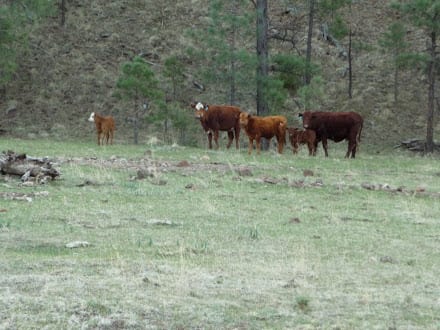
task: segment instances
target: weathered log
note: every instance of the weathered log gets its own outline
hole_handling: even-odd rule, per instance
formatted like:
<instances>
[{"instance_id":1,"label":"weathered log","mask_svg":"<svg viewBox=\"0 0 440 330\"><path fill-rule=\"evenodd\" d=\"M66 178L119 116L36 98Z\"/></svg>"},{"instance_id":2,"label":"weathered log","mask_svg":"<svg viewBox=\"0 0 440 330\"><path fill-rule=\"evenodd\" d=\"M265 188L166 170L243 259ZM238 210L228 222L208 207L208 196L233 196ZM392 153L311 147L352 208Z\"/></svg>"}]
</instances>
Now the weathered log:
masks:
<instances>
[{"instance_id":1,"label":"weathered log","mask_svg":"<svg viewBox=\"0 0 440 330\"><path fill-rule=\"evenodd\" d=\"M47 158L37 158L28 156L25 154L18 154L13 151L9 150L0 154L0 173L3 174L15 175L20 176L23 182L29 181L33 178L40 183L46 182L49 179L53 180L60 175L59 171L53 167L53 163Z\"/></svg>"},{"instance_id":2,"label":"weathered log","mask_svg":"<svg viewBox=\"0 0 440 330\"><path fill-rule=\"evenodd\" d=\"M411 151L420 152L425 152L426 150L426 144L425 140L416 138L412 138L399 142L401 143L397 145L393 148L405 148ZM440 145L438 144L434 144L435 151L436 150L440 150Z\"/></svg>"}]
</instances>

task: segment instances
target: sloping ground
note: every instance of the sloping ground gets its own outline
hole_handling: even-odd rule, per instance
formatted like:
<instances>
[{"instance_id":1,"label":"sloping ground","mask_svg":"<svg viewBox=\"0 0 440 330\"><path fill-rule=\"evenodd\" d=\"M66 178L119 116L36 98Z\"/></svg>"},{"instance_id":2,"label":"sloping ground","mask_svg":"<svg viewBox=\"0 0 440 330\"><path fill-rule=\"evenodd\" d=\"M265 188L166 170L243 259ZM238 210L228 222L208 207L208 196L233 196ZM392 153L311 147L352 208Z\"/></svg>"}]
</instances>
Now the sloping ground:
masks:
<instances>
[{"instance_id":1,"label":"sloping ground","mask_svg":"<svg viewBox=\"0 0 440 330\"><path fill-rule=\"evenodd\" d=\"M130 105L119 101L112 96L121 64L139 53L158 70L165 58L173 54L179 54L184 61L188 75L182 108L193 99L215 99L215 88L202 93L193 86L192 82L199 65L185 54L184 49L191 41L185 31L191 28L203 29L208 6L202 0L180 1L91 1L75 0L69 1L65 27L60 27L58 17L54 17L33 31L28 55L21 59L21 68L7 92L7 99L0 104L1 111L8 114L1 121L1 128L12 135L28 137L39 136L49 136L62 139L69 137L91 137L94 127L86 122L89 112L95 111L114 115L118 124L116 139L130 139L132 129L125 121ZM383 54L376 43L396 14L388 8L388 1L355 2L351 13L346 13L346 17L351 17L354 34L353 39L357 44L362 43L365 47L354 51L354 75L353 100L347 100L348 83L346 73L347 62L340 58L335 47L320 38L319 32L320 18L316 17L313 45L313 59L321 64L326 82L327 97L320 109L360 111L365 117L364 136L369 143L383 143L392 144L409 137L425 137L426 87L424 76L414 72L403 73L400 80L400 102L395 106L393 99L393 75L388 56ZM272 23L281 17L285 20L284 5L269 3ZM270 44L271 52L294 52L288 43L272 40ZM419 42L418 48L423 50L424 36L409 28L407 35L410 40ZM289 100L282 112L288 113L291 119L298 109L294 102ZM306 31L298 31L299 49L305 49ZM286 19L305 19L303 14ZM147 135L146 127L141 127L142 134ZM255 105L247 104L246 109L252 109ZM347 40L342 40L343 45L347 45Z\"/></svg>"}]
</instances>

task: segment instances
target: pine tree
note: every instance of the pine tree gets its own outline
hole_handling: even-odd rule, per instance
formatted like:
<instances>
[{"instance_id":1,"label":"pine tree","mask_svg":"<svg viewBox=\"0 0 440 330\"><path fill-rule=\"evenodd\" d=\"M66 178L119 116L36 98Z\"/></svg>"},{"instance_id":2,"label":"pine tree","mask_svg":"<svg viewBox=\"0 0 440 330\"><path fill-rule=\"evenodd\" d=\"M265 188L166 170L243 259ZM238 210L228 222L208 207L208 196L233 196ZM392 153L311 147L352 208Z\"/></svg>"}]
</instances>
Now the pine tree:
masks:
<instances>
[{"instance_id":1,"label":"pine tree","mask_svg":"<svg viewBox=\"0 0 440 330\"><path fill-rule=\"evenodd\" d=\"M388 31L384 33L382 37L379 41L380 46L390 51L392 55L392 60L394 72L394 100L397 106L398 97L399 83L399 73L401 69L404 65L402 61L403 56L402 56L408 45L405 41L405 37L406 33L404 26L401 22L395 22L389 26Z\"/></svg>"},{"instance_id":2,"label":"pine tree","mask_svg":"<svg viewBox=\"0 0 440 330\"><path fill-rule=\"evenodd\" d=\"M436 76L440 71L440 60L437 48L437 38L440 33L440 0L410 0L405 3L394 3L394 8L399 9L415 26L423 29L427 35L428 41L428 47L426 51L426 57L420 57L416 55L415 57L421 58L426 66L426 72L428 79L428 96L427 115L426 144L425 148L426 152L431 153L434 151L434 126L435 90Z\"/></svg>"},{"instance_id":3,"label":"pine tree","mask_svg":"<svg viewBox=\"0 0 440 330\"><path fill-rule=\"evenodd\" d=\"M121 67L121 74L116 83L117 93L116 91L115 96L122 99L131 100L133 103L133 109L129 118L133 126L134 134L134 143L138 144L138 136L140 120L144 118L149 108L151 102L159 108L163 106L163 94L158 85L158 81L155 76L148 63L140 57L135 57L132 61L123 63Z\"/></svg>"},{"instance_id":4,"label":"pine tree","mask_svg":"<svg viewBox=\"0 0 440 330\"><path fill-rule=\"evenodd\" d=\"M20 55L24 52L27 45L27 40L29 29L42 18L46 17L54 13L55 6L53 1L41 0L23 0L21 1L11 1L0 6L0 86L1 94L5 94L6 90L6 86L19 66L18 59Z\"/></svg>"},{"instance_id":5,"label":"pine tree","mask_svg":"<svg viewBox=\"0 0 440 330\"><path fill-rule=\"evenodd\" d=\"M201 70L201 74L207 85L215 83L215 89L224 94L224 100L219 102L223 103L236 104L247 95L249 95L251 91L252 82L255 78L255 64L254 57L244 46L254 35L250 28L253 17L248 7L248 1L244 0L230 0L226 1L218 0L210 0L209 5L208 27L200 31L198 30L191 31L191 35L195 41L195 46L188 50L193 59L201 58L208 64L205 68Z\"/></svg>"}]
</instances>

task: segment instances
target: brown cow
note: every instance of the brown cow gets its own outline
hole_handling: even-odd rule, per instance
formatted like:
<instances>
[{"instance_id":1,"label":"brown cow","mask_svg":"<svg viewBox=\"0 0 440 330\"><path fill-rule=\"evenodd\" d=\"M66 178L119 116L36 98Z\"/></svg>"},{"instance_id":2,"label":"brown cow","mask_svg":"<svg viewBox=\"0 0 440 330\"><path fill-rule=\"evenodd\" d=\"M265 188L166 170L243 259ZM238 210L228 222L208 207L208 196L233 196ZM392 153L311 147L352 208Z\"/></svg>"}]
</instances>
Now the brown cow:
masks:
<instances>
[{"instance_id":1,"label":"brown cow","mask_svg":"<svg viewBox=\"0 0 440 330\"><path fill-rule=\"evenodd\" d=\"M269 140L275 136L277 140L278 144L278 153L282 154L285 141L285 134L287 127L287 121L286 117L282 116L271 116L263 117L255 116L245 112L240 113L240 124L245 130L247 134L249 139L248 154L252 154L253 145L253 141L256 140L256 146L257 154L259 154L261 149L260 141L262 137Z\"/></svg>"},{"instance_id":2,"label":"brown cow","mask_svg":"<svg viewBox=\"0 0 440 330\"><path fill-rule=\"evenodd\" d=\"M325 156L328 157L327 146L327 138L336 142L344 140L348 140L348 149L345 157L348 158L355 158L357 148L360 142L360 138L363 125L363 118L357 112L313 112L307 111L299 115L303 120L303 125L305 129L310 129L316 131L317 142L322 141L323 147L325 152Z\"/></svg>"},{"instance_id":3,"label":"brown cow","mask_svg":"<svg viewBox=\"0 0 440 330\"><path fill-rule=\"evenodd\" d=\"M98 145L104 145L104 139L106 139L106 144L108 144L110 138L110 144L113 144L113 139L115 127L115 123L112 116L102 116L97 113L92 112L88 120L95 123L97 134L97 139Z\"/></svg>"},{"instance_id":4,"label":"brown cow","mask_svg":"<svg viewBox=\"0 0 440 330\"><path fill-rule=\"evenodd\" d=\"M299 144L307 144L310 156L315 155L318 142L316 138L316 134L315 131L309 129L305 130L300 130L296 128L288 128L290 142L291 142L293 154L297 154L299 148Z\"/></svg>"},{"instance_id":5,"label":"brown cow","mask_svg":"<svg viewBox=\"0 0 440 330\"><path fill-rule=\"evenodd\" d=\"M227 148L230 148L235 135L236 148L239 148L240 127L239 122L240 108L235 106L221 105L205 105L200 102L191 104L191 107L195 109L195 117L200 120L200 122L203 128L208 135L209 149L212 149L212 139L213 135L217 150L219 147L218 141L219 135L219 131L227 131L228 135L228 141Z\"/></svg>"}]
</instances>

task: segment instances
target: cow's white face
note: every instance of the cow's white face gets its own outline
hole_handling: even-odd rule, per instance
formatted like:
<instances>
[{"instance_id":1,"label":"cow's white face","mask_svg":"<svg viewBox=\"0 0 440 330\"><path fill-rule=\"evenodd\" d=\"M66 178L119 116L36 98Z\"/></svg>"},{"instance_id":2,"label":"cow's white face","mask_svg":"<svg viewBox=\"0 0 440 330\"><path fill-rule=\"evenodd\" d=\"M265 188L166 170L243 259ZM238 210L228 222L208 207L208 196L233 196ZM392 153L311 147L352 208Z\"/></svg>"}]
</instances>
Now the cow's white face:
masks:
<instances>
[{"instance_id":1,"label":"cow's white face","mask_svg":"<svg viewBox=\"0 0 440 330\"><path fill-rule=\"evenodd\" d=\"M88 120L88 121L93 122L95 121L95 114L96 113L92 112Z\"/></svg>"},{"instance_id":2,"label":"cow's white face","mask_svg":"<svg viewBox=\"0 0 440 330\"><path fill-rule=\"evenodd\" d=\"M203 104L200 102L198 102L195 107L195 108L197 111L202 110L205 108Z\"/></svg>"},{"instance_id":3,"label":"cow's white face","mask_svg":"<svg viewBox=\"0 0 440 330\"><path fill-rule=\"evenodd\" d=\"M199 102L194 106L195 112L195 117L199 119L201 119L203 118L205 113L207 110L207 106L200 102Z\"/></svg>"}]
</instances>

